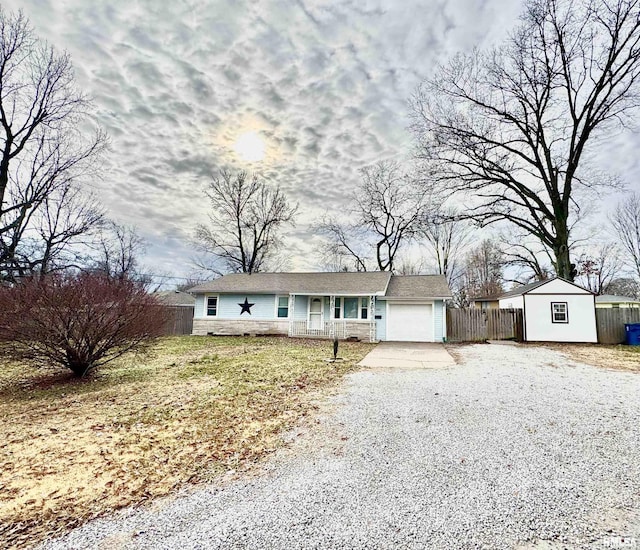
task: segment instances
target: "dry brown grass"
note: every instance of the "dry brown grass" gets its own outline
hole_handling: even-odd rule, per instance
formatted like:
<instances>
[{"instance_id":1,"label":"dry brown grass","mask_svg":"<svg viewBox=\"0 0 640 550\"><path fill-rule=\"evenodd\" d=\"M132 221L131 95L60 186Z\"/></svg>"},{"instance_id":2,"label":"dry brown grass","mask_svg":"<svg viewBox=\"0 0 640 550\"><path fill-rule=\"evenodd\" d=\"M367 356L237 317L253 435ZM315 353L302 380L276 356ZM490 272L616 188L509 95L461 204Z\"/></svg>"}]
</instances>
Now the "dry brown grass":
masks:
<instances>
[{"instance_id":1,"label":"dry brown grass","mask_svg":"<svg viewBox=\"0 0 640 550\"><path fill-rule=\"evenodd\" d=\"M176 337L163 339L149 354L126 357L103 368L89 379L72 380L66 372L29 370L13 363L0 366L0 547L27 546L113 509L161 496L185 484L211 480L224 471L242 467L272 451L280 442L279 434L309 412L316 398L350 369L372 348L366 343L341 343L342 363L326 364L330 342L276 338L218 338Z\"/></svg>"},{"instance_id":2,"label":"dry brown grass","mask_svg":"<svg viewBox=\"0 0 640 550\"><path fill-rule=\"evenodd\" d=\"M595 366L620 370L640 372L640 346L614 345L592 344L575 344L564 343L560 344L544 344L548 347L562 352L578 362Z\"/></svg>"}]
</instances>

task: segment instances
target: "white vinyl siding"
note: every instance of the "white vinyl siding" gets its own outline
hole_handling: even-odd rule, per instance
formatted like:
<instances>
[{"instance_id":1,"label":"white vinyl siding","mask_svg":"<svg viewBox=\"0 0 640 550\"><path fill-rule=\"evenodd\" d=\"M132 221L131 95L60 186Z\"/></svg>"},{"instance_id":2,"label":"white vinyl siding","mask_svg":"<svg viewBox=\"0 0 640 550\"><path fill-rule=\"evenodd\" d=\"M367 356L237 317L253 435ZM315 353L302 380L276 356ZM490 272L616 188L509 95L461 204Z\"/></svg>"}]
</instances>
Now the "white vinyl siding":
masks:
<instances>
[{"instance_id":1,"label":"white vinyl siding","mask_svg":"<svg viewBox=\"0 0 640 550\"><path fill-rule=\"evenodd\" d=\"M526 294L524 305L525 337L527 341L583 342L597 342L597 332L595 318L594 298L591 294L557 295L547 296L539 294ZM551 303L566 303L566 322L552 322Z\"/></svg>"}]
</instances>

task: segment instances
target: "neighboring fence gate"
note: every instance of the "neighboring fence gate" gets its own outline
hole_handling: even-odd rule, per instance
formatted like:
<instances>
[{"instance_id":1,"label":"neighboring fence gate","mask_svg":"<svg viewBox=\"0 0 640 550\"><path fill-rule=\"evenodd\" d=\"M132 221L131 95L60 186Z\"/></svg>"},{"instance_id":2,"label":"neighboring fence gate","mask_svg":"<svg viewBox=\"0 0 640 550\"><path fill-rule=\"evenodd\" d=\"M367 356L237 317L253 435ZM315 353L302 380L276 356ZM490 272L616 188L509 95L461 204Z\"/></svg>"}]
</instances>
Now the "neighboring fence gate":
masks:
<instances>
[{"instance_id":1,"label":"neighboring fence gate","mask_svg":"<svg viewBox=\"0 0 640 550\"><path fill-rule=\"evenodd\" d=\"M598 339L599 343L606 344L615 344L624 343L626 335L624 325L630 323L640 323L640 308L596 308L596 320Z\"/></svg>"},{"instance_id":2,"label":"neighboring fence gate","mask_svg":"<svg viewBox=\"0 0 640 550\"><path fill-rule=\"evenodd\" d=\"M447 341L454 342L463 342L493 340L502 340L513 339L519 341L523 341L523 315L521 309L447 309Z\"/></svg>"},{"instance_id":3,"label":"neighboring fence gate","mask_svg":"<svg viewBox=\"0 0 640 550\"><path fill-rule=\"evenodd\" d=\"M194 306L161 306L166 308L168 318L165 330L165 335L191 335L193 327Z\"/></svg>"}]
</instances>

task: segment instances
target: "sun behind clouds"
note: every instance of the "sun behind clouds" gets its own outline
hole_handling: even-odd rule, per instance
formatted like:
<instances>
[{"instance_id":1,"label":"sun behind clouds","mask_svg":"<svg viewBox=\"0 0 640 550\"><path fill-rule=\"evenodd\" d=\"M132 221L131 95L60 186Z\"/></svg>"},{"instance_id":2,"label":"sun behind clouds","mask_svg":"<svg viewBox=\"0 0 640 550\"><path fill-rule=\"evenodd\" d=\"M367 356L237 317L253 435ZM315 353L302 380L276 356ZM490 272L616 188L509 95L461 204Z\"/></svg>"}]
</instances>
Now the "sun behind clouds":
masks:
<instances>
[{"instance_id":1,"label":"sun behind clouds","mask_svg":"<svg viewBox=\"0 0 640 550\"><path fill-rule=\"evenodd\" d=\"M249 131L239 136L233 147L235 151L241 159L247 162L258 162L263 160L265 156L266 148L265 142L256 131Z\"/></svg>"}]
</instances>

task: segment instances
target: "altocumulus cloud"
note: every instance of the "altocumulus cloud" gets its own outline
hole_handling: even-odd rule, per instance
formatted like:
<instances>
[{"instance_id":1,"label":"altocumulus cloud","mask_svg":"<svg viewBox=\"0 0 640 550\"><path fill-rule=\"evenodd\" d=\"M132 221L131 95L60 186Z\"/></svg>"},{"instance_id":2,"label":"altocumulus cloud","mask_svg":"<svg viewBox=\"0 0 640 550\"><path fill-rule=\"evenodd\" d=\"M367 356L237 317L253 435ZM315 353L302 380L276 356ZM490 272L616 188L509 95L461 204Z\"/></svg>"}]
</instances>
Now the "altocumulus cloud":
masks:
<instances>
[{"instance_id":1,"label":"altocumulus cloud","mask_svg":"<svg viewBox=\"0 0 640 550\"><path fill-rule=\"evenodd\" d=\"M382 159L407 157L412 143L407 131L407 100L421 79L429 75L435 63L458 51L484 45L503 37L515 21L521 6L512 0L352 0L230 1L188 0L169 2L125 0L4 0L5 9L23 9L43 38L72 54L79 85L95 99L97 121L108 130L113 142L104 180L97 190L113 216L123 222L137 225L150 243L148 263L152 269L186 274L192 252L189 242L194 225L207 216L201 188L213 172L221 167L240 167L258 171L282 186L292 200L300 203L299 225L290 234L290 249L295 251L294 269L313 269L316 263L309 253L308 223L324 211L344 210L344 197L359 181L358 169ZM232 148L239 136L253 130L265 140L266 156L262 162L245 163Z\"/></svg>"}]
</instances>

